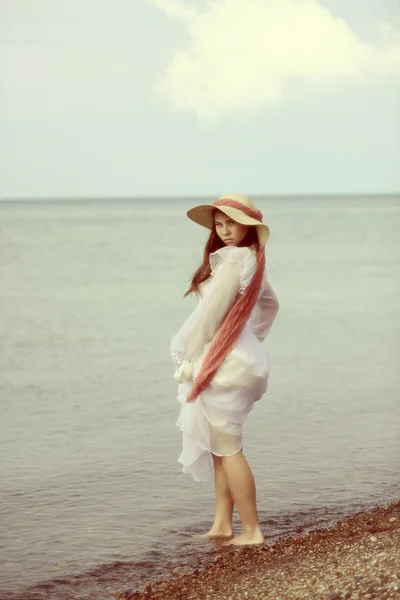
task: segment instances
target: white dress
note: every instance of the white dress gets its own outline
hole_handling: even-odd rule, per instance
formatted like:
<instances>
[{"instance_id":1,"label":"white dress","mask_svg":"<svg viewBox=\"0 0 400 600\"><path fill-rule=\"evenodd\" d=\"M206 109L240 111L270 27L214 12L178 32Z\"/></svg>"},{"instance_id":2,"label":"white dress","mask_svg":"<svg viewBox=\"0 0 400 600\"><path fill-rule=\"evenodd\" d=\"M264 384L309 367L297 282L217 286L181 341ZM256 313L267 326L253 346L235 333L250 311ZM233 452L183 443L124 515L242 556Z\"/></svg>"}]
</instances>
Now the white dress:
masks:
<instances>
[{"instance_id":1,"label":"white dress","mask_svg":"<svg viewBox=\"0 0 400 600\"><path fill-rule=\"evenodd\" d=\"M218 369L208 387L191 403L186 403L186 398L200 369L202 361L214 337L238 294L243 294L256 270L256 255L253 249L246 247L225 246L210 255L211 276L199 286L201 297L197 306L171 342L171 353L178 367L174 377L178 382L178 399L181 405L180 414L176 424L183 431L183 449L179 459L185 473L190 473L196 481L206 481L213 471L212 453L219 456L228 456L237 453L242 448L242 432L244 421L255 404L267 390L269 369L267 348L262 343L269 331L279 309L278 300L269 283L265 270L258 298L247 323L233 348Z\"/></svg>"}]
</instances>

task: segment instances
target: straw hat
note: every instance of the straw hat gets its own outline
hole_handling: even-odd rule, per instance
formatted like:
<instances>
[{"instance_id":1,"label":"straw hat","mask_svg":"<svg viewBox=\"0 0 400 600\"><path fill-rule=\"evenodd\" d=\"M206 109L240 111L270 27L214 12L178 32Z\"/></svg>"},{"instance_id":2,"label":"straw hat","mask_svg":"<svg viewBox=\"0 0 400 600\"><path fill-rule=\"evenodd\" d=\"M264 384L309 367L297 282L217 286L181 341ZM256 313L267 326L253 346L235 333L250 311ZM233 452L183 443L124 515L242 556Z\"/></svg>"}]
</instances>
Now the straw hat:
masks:
<instances>
[{"instance_id":1,"label":"straw hat","mask_svg":"<svg viewBox=\"0 0 400 600\"><path fill-rule=\"evenodd\" d=\"M270 235L270 231L268 226L260 221L249 216L239 209L227 206L216 206L212 203L195 206L186 213L188 217L195 222L211 230L214 222L214 213L216 209L222 212L237 222L244 225L252 225L256 227L260 248L265 245ZM229 193L221 196L218 200L223 199L228 199L236 201L253 210L256 210L254 205L249 198L241 194Z\"/></svg>"}]
</instances>

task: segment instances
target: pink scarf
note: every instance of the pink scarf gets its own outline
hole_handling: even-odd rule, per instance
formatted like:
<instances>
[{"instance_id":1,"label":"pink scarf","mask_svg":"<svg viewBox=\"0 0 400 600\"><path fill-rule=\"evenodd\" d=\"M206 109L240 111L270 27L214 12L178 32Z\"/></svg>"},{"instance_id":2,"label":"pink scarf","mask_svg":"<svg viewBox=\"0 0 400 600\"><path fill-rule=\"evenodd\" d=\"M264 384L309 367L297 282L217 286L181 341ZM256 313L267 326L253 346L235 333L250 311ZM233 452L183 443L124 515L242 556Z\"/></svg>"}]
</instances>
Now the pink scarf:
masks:
<instances>
[{"instance_id":1,"label":"pink scarf","mask_svg":"<svg viewBox=\"0 0 400 600\"><path fill-rule=\"evenodd\" d=\"M207 388L219 367L234 346L250 316L252 310L257 300L259 291L262 283L265 266L265 248L261 247L257 255L257 267L250 284L229 311L215 337L206 355L203 359L201 368L186 399L186 402L194 402L198 395ZM216 206L227 206L239 209L247 215L261 222L263 217L261 211L252 209L235 200L225 199L219 199L212 204Z\"/></svg>"}]
</instances>

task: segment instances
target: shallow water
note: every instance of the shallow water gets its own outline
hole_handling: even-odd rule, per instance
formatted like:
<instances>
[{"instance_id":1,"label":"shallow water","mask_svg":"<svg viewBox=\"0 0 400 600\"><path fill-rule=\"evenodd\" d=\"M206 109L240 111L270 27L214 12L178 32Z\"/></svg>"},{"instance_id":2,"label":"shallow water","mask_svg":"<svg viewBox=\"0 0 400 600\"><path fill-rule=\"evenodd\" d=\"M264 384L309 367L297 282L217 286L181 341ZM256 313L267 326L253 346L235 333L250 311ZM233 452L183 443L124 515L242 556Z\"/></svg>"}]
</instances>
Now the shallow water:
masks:
<instances>
[{"instance_id":1,"label":"shallow water","mask_svg":"<svg viewBox=\"0 0 400 600\"><path fill-rule=\"evenodd\" d=\"M178 409L168 342L196 302L182 297L192 273L201 259L206 231L186 219L185 212L195 201L147 199L141 202L0 203L0 322L1 490L0 591L20 591L26 599L40 594L56 599L72 597L109 598L112 591L133 589L151 576L166 576L172 569L210 560L215 550L213 543L191 537L209 526L213 508L212 482L196 484L179 469L180 435L174 426ZM400 197L371 197L367 198L262 199L258 203L272 231L267 254L269 277L282 307L267 341L271 364L270 389L251 414L245 428L245 451L257 480L260 515L266 537L284 535L399 496L400 300Z\"/></svg>"}]
</instances>

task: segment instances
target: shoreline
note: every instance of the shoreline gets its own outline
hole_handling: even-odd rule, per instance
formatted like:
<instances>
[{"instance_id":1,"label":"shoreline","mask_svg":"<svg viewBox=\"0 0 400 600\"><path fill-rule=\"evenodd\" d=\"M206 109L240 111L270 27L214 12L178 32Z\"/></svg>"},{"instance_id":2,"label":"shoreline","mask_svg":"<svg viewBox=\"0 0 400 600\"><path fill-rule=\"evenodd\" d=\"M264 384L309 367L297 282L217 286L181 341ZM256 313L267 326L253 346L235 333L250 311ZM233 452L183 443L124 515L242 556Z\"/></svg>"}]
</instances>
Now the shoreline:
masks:
<instances>
[{"instance_id":1,"label":"shoreline","mask_svg":"<svg viewBox=\"0 0 400 600\"><path fill-rule=\"evenodd\" d=\"M400 599L400 499L390 503L357 513L337 521L330 528L316 529L304 534L281 538L271 545L237 548L221 546L220 552L214 557L211 565L183 576L174 576L167 580L150 582L139 592L126 591L115 596L119 600L313 600L369 599L390 600Z\"/></svg>"}]
</instances>

